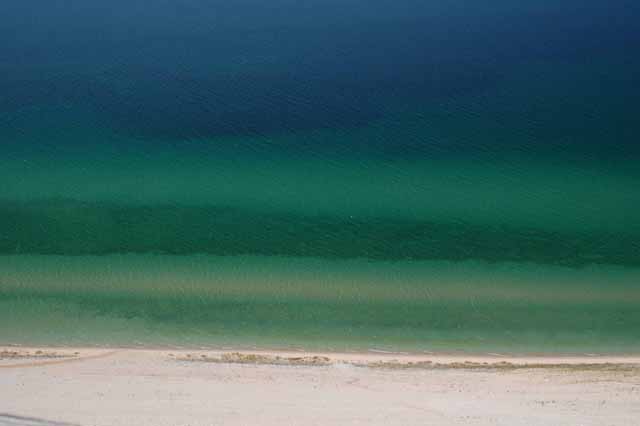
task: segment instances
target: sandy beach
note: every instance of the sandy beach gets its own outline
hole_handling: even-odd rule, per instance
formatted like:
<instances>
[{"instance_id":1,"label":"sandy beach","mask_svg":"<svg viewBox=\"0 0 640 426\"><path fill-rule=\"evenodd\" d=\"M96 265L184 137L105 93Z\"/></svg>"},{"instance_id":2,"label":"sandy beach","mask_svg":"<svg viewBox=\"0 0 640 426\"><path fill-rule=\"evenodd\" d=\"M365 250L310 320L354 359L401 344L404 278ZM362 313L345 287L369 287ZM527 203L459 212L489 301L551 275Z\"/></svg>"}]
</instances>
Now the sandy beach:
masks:
<instances>
[{"instance_id":1,"label":"sandy beach","mask_svg":"<svg viewBox=\"0 0 640 426\"><path fill-rule=\"evenodd\" d=\"M190 426L207 425L426 425L635 425L640 417L640 356L511 357L498 354L474 355L363 353L320 353L192 350L0 347L0 425L77 425L90 426L145 425Z\"/></svg>"}]
</instances>

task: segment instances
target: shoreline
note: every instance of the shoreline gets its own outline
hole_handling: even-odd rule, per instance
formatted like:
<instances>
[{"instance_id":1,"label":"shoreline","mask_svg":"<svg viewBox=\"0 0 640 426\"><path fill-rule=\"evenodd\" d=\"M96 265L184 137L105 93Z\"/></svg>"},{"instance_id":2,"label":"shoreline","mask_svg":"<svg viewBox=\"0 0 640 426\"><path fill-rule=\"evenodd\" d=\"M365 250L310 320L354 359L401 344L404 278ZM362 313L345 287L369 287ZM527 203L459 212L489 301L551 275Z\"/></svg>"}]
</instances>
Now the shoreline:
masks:
<instances>
[{"instance_id":1,"label":"shoreline","mask_svg":"<svg viewBox=\"0 0 640 426\"><path fill-rule=\"evenodd\" d=\"M203 362L213 362L223 364L272 364L277 360L279 365L296 365L294 360L315 358L324 360L323 365L342 364L350 364L363 367L388 365L399 367L408 366L429 368L434 367L474 368L478 367L495 368L499 367L536 368L544 367L555 368L565 366L624 365L636 367L640 370L640 354L583 354L579 355L537 354L517 355L502 353L409 352L405 351L397 352L379 350L359 351L325 351L254 349L230 348L221 349L199 348L133 347L111 346L38 346L0 345L0 368L5 365L21 366L17 362L21 360L38 359L49 361L53 359L76 360L97 357L107 354L143 353L176 361Z\"/></svg>"}]
</instances>

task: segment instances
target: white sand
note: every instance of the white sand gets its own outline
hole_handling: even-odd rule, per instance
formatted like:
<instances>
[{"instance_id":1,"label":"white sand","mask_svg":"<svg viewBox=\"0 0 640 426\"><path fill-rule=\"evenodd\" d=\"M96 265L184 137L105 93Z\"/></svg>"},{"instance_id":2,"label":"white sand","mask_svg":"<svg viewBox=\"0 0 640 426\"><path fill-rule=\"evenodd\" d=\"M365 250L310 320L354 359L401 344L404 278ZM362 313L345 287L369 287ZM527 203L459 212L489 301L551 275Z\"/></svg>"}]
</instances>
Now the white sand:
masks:
<instances>
[{"instance_id":1,"label":"white sand","mask_svg":"<svg viewBox=\"0 0 640 426\"><path fill-rule=\"evenodd\" d=\"M193 426L204 425L510 425L640 425L640 357L514 358L495 356L360 354L259 353L271 357L328 356L329 366L254 365L189 361L185 359L216 359L222 353L211 351L193 351L106 349L0 348L5 355L0 355L0 425L50 425L62 422L86 426L115 425ZM389 363L393 361L394 368L357 367L349 363ZM405 368L407 363L426 361L439 364L432 368ZM513 363L484 369L484 363ZM465 360L480 363L462 369ZM512 368L528 363L533 368Z\"/></svg>"}]
</instances>

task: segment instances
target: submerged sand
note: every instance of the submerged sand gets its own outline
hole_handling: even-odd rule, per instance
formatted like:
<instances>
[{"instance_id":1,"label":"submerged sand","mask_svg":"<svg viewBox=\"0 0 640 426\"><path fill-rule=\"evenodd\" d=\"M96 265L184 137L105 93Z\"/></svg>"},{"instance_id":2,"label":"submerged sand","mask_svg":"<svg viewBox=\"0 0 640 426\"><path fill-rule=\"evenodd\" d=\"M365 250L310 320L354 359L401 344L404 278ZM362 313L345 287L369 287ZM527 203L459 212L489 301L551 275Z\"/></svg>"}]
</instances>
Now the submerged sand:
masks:
<instances>
[{"instance_id":1,"label":"submerged sand","mask_svg":"<svg viewBox=\"0 0 640 426\"><path fill-rule=\"evenodd\" d=\"M634 425L640 417L640 356L563 356L517 357L499 355L364 353L319 353L272 351L229 351L197 350L0 347L0 425L172 425L343 425L374 424L397 425Z\"/></svg>"}]
</instances>

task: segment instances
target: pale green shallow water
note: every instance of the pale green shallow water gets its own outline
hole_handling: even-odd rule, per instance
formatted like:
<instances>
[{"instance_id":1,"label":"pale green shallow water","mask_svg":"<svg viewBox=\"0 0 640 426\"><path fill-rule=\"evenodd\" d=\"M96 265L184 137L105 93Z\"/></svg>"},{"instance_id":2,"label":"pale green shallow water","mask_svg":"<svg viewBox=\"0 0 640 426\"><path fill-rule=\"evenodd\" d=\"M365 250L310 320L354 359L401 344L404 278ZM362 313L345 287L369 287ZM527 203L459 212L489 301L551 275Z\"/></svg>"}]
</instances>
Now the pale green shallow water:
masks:
<instances>
[{"instance_id":1,"label":"pale green shallow water","mask_svg":"<svg viewBox=\"0 0 640 426\"><path fill-rule=\"evenodd\" d=\"M175 256L151 255L61 256L1 256L0 261L0 335L4 343L31 344L180 346L199 347L265 347L343 350L427 350L493 352L630 353L640 349L636 331L640 328L640 268L606 266L567 267L522 263L489 263L485 262L332 260L250 256L220 257L205 255Z\"/></svg>"}]
</instances>

